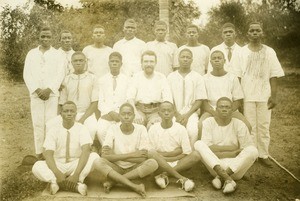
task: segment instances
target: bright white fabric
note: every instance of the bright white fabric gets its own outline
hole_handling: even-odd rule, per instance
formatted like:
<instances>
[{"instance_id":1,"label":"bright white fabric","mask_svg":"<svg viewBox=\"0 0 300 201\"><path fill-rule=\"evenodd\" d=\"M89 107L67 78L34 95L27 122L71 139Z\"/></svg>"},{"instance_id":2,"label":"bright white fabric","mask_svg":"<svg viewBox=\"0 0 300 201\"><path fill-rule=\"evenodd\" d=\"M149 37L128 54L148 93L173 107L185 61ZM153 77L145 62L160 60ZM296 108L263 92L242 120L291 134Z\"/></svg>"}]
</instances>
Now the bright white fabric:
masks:
<instances>
[{"instance_id":1,"label":"bright white fabric","mask_svg":"<svg viewBox=\"0 0 300 201\"><path fill-rule=\"evenodd\" d=\"M146 50L150 50L155 52L157 57L157 63L155 69L155 71L159 72L165 75L166 76L172 72L173 72L173 68L175 63L178 63L176 62L175 61L175 55L178 49L176 44L168 41L161 42L159 41L155 40L146 43Z\"/></svg>"},{"instance_id":2,"label":"bright white fabric","mask_svg":"<svg viewBox=\"0 0 300 201\"><path fill-rule=\"evenodd\" d=\"M163 74L154 71L153 77L149 78L145 77L145 75L143 71L142 71L135 74L132 80L132 84L129 88L127 95L127 100L131 100L132 99L136 101L134 102L139 102L144 104L155 103L166 101L173 102L172 99L172 94L166 78Z\"/></svg>"},{"instance_id":3,"label":"bright white fabric","mask_svg":"<svg viewBox=\"0 0 300 201\"><path fill-rule=\"evenodd\" d=\"M108 65L109 60L109 56L113 51L111 47L106 46L100 47L102 48L97 48L92 45L89 45L85 47L82 52L86 55L88 63L87 61L88 68L87 66L88 71L96 75L97 78L99 78L109 72L109 63Z\"/></svg>"},{"instance_id":4,"label":"bright white fabric","mask_svg":"<svg viewBox=\"0 0 300 201\"><path fill-rule=\"evenodd\" d=\"M86 112L86 111L92 102L98 101L99 94L98 81L95 75L92 74L88 72L86 72L78 75L74 74L67 75L63 83L64 88L62 89L61 94L59 100L59 104L63 104L67 101L73 101L77 106L77 111L78 113L82 113Z\"/></svg>"},{"instance_id":5,"label":"bright white fabric","mask_svg":"<svg viewBox=\"0 0 300 201\"><path fill-rule=\"evenodd\" d=\"M182 153L187 155L191 153L192 152L186 128L180 124L176 122L173 122L173 124L171 128L166 129L162 128L161 123L156 123L150 127L148 133L151 146L152 149L154 149L159 152L169 152L173 151L177 148L182 148Z\"/></svg>"},{"instance_id":6,"label":"bright white fabric","mask_svg":"<svg viewBox=\"0 0 300 201\"><path fill-rule=\"evenodd\" d=\"M70 156L69 160L70 162L75 160L79 158L82 152L81 149L82 146L88 144L92 144L92 140L89 133L88 129L83 125L79 123L75 122L73 126L69 129L67 130L67 129L63 127L62 123L55 125L52 128L51 127L47 133L43 147L46 149L44 150L50 150L54 151L54 157L55 161L60 161L58 162L64 163L66 158L66 148L67 132L68 130L70 134L70 143L69 150Z\"/></svg>"},{"instance_id":7,"label":"bright white fabric","mask_svg":"<svg viewBox=\"0 0 300 201\"><path fill-rule=\"evenodd\" d=\"M280 63L279 62L275 52L273 49L265 45L263 47L260 51L256 52L252 52L246 44L241 50L238 59L237 64L234 64L234 73L239 77L241 77L241 83L245 96L244 101L246 102L250 101L263 102L267 102L271 94L271 89L269 79L273 77L280 77L284 76L284 73Z\"/></svg>"},{"instance_id":8,"label":"bright white fabric","mask_svg":"<svg viewBox=\"0 0 300 201\"><path fill-rule=\"evenodd\" d=\"M202 44L199 46L193 47L185 45L181 46L178 50L176 55L177 65L175 66L179 67L179 63L178 60L179 54L182 49L186 49L186 48L192 51L193 55L193 61L191 65L191 69L197 72L201 75L204 75L205 73L205 69L206 71L208 67L210 50L208 46Z\"/></svg>"},{"instance_id":9,"label":"bright white fabric","mask_svg":"<svg viewBox=\"0 0 300 201\"><path fill-rule=\"evenodd\" d=\"M230 62L228 59L228 55L229 49L228 51L228 46L226 46L224 42L212 48L210 52L210 57L211 55L211 53L217 50L222 51L225 57L225 62L224 67L225 71L230 72L234 71L232 65L236 62L233 60L236 60L241 49L241 46L240 46L236 43L229 48L231 48L232 56ZM208 68L208 73L212 71L213 69L211 64L209 61Z\"/></svg>"},{"instance_id":10,"label":"bright white fabric","mask_svg":"<svg viewBox=\"0 0 300 201\"><path fill-rule=\"evenodd\" d=\"M65 51L60 47L58 50L62 58L64 71L65 72L65 76L70 74L74 72L74 69L72 64L71 61L72 56L75 51L72 49L68 51Z\"/></svg>"},{"instance_id":11,"label":"bright white fabric","mask_svg":"<svg viewBox=\"0 0 300 201\"><path fill-rule=\"evenodd\" d=\"M234 74L228 73L223 76L215 76L210 73L207 73L207 74L202 77L204 77L204 81L207 94L207 98L210 105L215 109L216 107L217 100L222 97L227 97L233 101L241 99L245 98L244 97L242 89L238 79Z\"/></svg>"},{"instance_id":12,"label":"bright white fabric","mask_svg":"<svg viewBox=\"0 0 300 201\"><path fill-rule=\"evenodd\" d=\"M118 124L118 122L114 121L110 121L100 118L97 123L97 137L99 141L101 144L102 146L105 140L106 134L107 136L107 132L109 128L109 127L115 124Z\"/></svg>"},{"instance_id":13,"label":"bright white fabric","mask_svg":"<svg viewBox=\"0 0 300 201\"><path fill-rule=\"evenodd\" d=\"M120 123L113 125L108 129L103 146L107 146L111 148L113 150L114 154L125 154L134 152L140 150L149 150L149 140L147 131L145 127L141 125L137 124L133 124L134 128L134 131L130 134L127 135L122 132L120 128L121 123ZM133 163L125 161L116 161L115 164L116 164L124 169L129 168L135 165L135 163Z\"/></svg>"},{"instance_id":14,"label":"bright white fabric","mask_svg":"<svg viewBox=\"0 0 300 201\"><path fill-rule=\"evenodd\" d=\"M127 40L124 38L116 42L113 47L113 50L119 52L122 56L122 60L123 64L121 70L124 74L130 77L132 77L135 73L140 71L142 70L141 65L141 56L145 47L145 42L135 37L133 39L129 40Z\"/></svg>"}]
</instances>

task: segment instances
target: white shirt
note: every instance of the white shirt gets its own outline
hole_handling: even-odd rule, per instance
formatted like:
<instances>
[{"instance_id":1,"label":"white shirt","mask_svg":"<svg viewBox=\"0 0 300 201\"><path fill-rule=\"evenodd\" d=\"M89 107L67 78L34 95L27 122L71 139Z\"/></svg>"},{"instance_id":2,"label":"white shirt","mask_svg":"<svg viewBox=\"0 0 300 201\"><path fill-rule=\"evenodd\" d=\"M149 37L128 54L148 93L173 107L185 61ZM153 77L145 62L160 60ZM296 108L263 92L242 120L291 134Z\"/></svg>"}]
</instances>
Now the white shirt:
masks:
<instances>
[{"instance_id":1,"label":"white shirt","mask_svg":"<svg viewBox=\"0 0 300 201\"><path fill-rule=\"evenodd\" d=\"M228 46L226 46L224 42L212 48L210 52L210 57L211 55L211 53L217 50L222 51L225 57L225 62L224 67L225 71L230 72L232 72L232 65L236 62L233 60L237 59L238 55L238 54L241 50L242 47L240 46L236 43L229 48L231 48L232 56L230 62L228 59L228 53L229 51ZM210 72L214 69L209 61L208 70L207 72Z\"/></svg>"},{"instance_id":2,"label":"white shirt","mask_svg":"<svg viewBox=\"0 0 300 201\"><path fill-rule=\"evenodd\" d=\"M122 60L123 64L121 70L124 74L130 77L132 77L134 73L138 72L142 70L141 65L141 56L145 47L145 42L135 37L133 39L129 40L127 40L124 38L116 42L113 47L113 50L119 52L122 56Z\"/></svg>"},{"instance_id":3,"label":"white shirt","mask_svg":"<svg viewBox=\"0 0 300 201\"><path fill-rule=\"evenodd\" d=\"M50 88L52 91L49 96L59 96L58 90L64 78L64 74L63 61L62 62L58 51L51 46L50 49L43 53L39 50L39 46L38 48L31 49L28 53L25 60L24 71L23 75L25 83L28 89L31 96L37 97L35 90L39 88L42 89Z\"/></svg>"},{"instance_id":4,"label":"white shirt","mask_svg":"<svg viewBox=\"0 0 300 201\"><path fill-rule=\"evenodd\" d=\"M101 116L107 114L112 111L116 112L118 113L121 105L126 102L126 98L127 90L129 86L129 78L123 74L121 72L116 78L116 87L114 91L113 88L113 75L110 73L108 73L99 79L99 95L98 108L101 112Z\"/></svg>"},{"instance_id":5,"label":"white shirt","mask_svg":"<svg viewBox=\"0 0 300 201\"><path fill-rule=\"evenodd\" d=\"M146 45L146 49L149 50L153 51L156 53L157 59L157 63L155 69L155 71L162 73L166 76L172 72L173 72L173 68L175 63L175 55L178 49L176 44L171 42L167 41L160 42L156 40L145 43L147 44Z\"/></svg>"},{"instance_id":6,"label":"white shirt","mask_svg":"<svg viewBox=\"0 0 300 201\"><path fill-rule=\"evenodd\" d=\"M280 77L284 76L284 73L280 63L279 62L275 52L273 49L265 45L263 47L259 52L253 52L248 48L248 44L241 49L238 59L238 63L239 64L235 65L234 72L238 77L241 77L241 83L245 96L244 101L248 101L267 102L269 97L271 96L271 90L270 83L269 79L273 77Z\"/></svg>"},{"instance_id":7,"label":"white shirt","mask_svg":"<svg viewBox=\"0 0 300 201\"><path fill-rule=\"evenodd\" d=\"M59 99L59 104L63 104L67 101L73 101L77 106L77 112L79 113L83 112L84 113L88 108L92 102L98 101L99 92L98 89L98 82L96 76L88 72L86 72L78 75L74 74L67 75L63 83L64 88L62 89L60 98Z\"/></svg>"},{"instance_id":8,"label":"white shirt","mask_svg":"<svg viewBox=\"0 0 300 201\"><path fill-rule=\"evenodd\" d=\"M105 46L104 46L100 48L93 47L93 45L89 45L84 48L82 52L86 55L88 63L87 61L88 68L87 66L88 71L96 75L97 78L99 78L109 72L109 63L108 65L109 60L109 56L113 51L111 47Z\"/></svg>"},{"instance_id":9,"label":"white shirt","mask_svg":"<svg viewBox=\"0 0 300 201\"><path fill-rule=\"evenodd\" d=\"M147 78L144 73L144 71L143 71L136 73L132 79L132 83L128 91L127 96L127 100L131 100L132 99L136 101L134 102L139 102L145 104L153 103L157 103L166 101L173 102L172 99L172 94L166 78L164 75L158 72L152 72L154 73L152 77L151 78Z\"/></svg>"},{"instance_id":10,"label":"white shirt","mask_svg":"<svg viewBox=\"0 0 300 201\"><path fill-rule=\"evenodd\" d=\"M88 144L92 144L92 140L89 133L88 129L83 125L79 123L75 122L73 126L68 130L64 128L62 124L56 125L49 129L49 131L47 132L45 140L43 146L46 150L50 150L54 151L54 159L59 161L61 162L65 162L66 156L67 131L71 132L70 133L70 142L69 151L70 157L69 162L70 162L79 158L80 157L82 152L81 147L84 145Z\"/></svg>"},{"instance_id":11,"label":"white shirt","mask_svg":"<svg viewBox=\"0 0 300 201\"><path fill-rule=\"evenodd\" d=\"M244 98L243 92L240 84L238 79L234 74L230 73L226 73L225 75L221 76L215 76L210 73L207 73L207 74L203 76L205 84L205 86L207 94L207 98L210 105L215 109L216 107L217 100L222 97L227 97L233 101L239 100Z\"/></svg>"},{"instance_id":12,"label":"white shirt","mask_svg":"<svg viewBox=\"0 0 300 201\"><path fill-rule=\"evenodd\" d=\"M72 49L68 51L63 50L60 46L60 48L58 50L62 58L64 70L65 72L65 76L70 74L74 72L74 70L73 66L71 62L72 56L73 55L75 51Z\"/></svg>"},{"instance_id":13,"label":"white shirt","mask_svg":"<svg viewBox=\"0 0 300 201\"><path fill-rule=\"evenodd\" d=\"M180 51L184 49L188 49L192 51L193 55L193 60L191 65L191 69L197 72L201 75L204 75L205 73L205 69L206 71L208 67L210 50L208 46L202 44L199 46L193 47L185 45L181 46L178 50L176 57L177 62L178 62L176 66L179 67L179 62L178 60Z\"/></svg>"},{"instance_id":14,"label":"white shirt","mask_svg":"<svg viewBox=\"0 0 300 201\"><path fill-rule=\"evenodd\" d=\"M189 139L186 128L180 124L176 122L173 122L173 124L171 128L165 129L161 127L161 123L159 122L151 126L148 133L150 142L152 148L159 152L169 152L173 151L177 148L182 148L182 153L187 155L191 153L192 151Z\"/></svg>"},{"instance_id":15,"label":"white shirt","mask_svg":"<svg viewBox=\"0 0 300 201\"><path fill-rule=\"evenodd\" d=\"M134 152L140 150L149 150L149 141L147 132L146 128L142 125L134 124L134 129L133 133L127 135L123 134L123 133L120 128L121 123L118 123L113 125L107 130L107 134L104 141L103 146L107 146L111 148L113 150L114 154L126 154ZM115 163L119 166L125 169L131 167L135 165L135 163L128 162L124 161L116 161Z\"/></svg>"},{"instance_id":16,"label":"white shirt","mask_svg":"<svg viewBox=\"0 0 300 201\"><path fill-rule=\"evenodd\" d=\"M247 127L241 120L234 118L233 117L231 121L228 125L224 126L219 126L216 121L214 117L209 117L203 121L202 134L201 140L209 146L213 145L226 146L235 146L238 148L244 148L250 145L253 145L249 131Z\"/></svg>"},{"instance_id":17,"label":"white shirt","mask_svg":"<svg viewBox=\"0 0 300 201\"><path fill-rule=\"evenodd\" d=\"M192 107L196 100L208 99L207 98L206 91L204 81L202 77L198 72L192 71L189 73L184 77L180 74L178 70L176 71L171 73L167 78L168 81L171 89L174 102L175 105L177 110L180 114L184 114L188 112Z\"/></svg>"}]
</instances>

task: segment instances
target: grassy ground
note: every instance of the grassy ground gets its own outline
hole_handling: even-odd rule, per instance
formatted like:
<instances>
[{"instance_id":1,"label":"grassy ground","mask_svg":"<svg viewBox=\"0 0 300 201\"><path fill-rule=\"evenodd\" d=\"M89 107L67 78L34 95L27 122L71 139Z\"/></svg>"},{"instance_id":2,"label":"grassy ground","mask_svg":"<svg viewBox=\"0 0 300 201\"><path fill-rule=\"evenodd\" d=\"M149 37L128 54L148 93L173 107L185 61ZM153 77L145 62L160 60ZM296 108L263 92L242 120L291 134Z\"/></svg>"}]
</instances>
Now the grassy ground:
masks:
<instances>
[{"instance_id":1,"label":"grassy ground","mask_svg":"<svg viewBox=\"0 0 300 201\"><path fill-rule=\"evenodd\" d=\"M34 154L34 150L32 129L29 105L29 98L27 90L23 83L16 83L6 79L6 75L0 70L0 156L1 200L21 200L25 199L38 201L43 200L79 200L74 198L66 199L49 198L41 197L39 193L45 188L45 184L34 178L29 167L18 167L25 155ZM199 164L185 174L196 182L197 188L193 191L197 198L184 198L184 200L277 200L293 200L300 199L300 183L291 178L287 173L275 165L272 169L265 168L256 162L247 173L245 178L238 182L238 189L233 195L225 196L220 192L213 189L210 183L211 177L203 165ZM279 103L277 107L273 110L271 128L271 139L270 154L284 166L300 178L300 107L300 72L293 69L285 69L287 76L281 79L279 84L278 97ZM79 199L82 200L97 200L88 197ZM161 200L180 200L183 198L169 199L158 199Z\"/></svg>"}]
</instances>

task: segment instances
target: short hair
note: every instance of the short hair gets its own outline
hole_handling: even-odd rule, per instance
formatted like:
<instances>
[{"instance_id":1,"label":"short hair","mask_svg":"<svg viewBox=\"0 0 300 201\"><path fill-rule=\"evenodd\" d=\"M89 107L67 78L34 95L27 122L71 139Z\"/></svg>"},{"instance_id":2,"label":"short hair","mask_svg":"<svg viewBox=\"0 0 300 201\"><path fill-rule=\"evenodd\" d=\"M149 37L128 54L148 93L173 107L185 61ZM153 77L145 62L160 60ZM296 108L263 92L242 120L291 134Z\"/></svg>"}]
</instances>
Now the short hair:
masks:
<instances>
[{"instance_id":1,"label":"short hair","mask_svg":"<svg viewBox=\"0 0 300 201\"><path fill-rule=\"evenodd\" d=\"M85 54L84 53L80 51L77 51L72 54L72 58L77 55L82 55L86 58Z\"/></svg>"},{"instance_id":2,"label":"short hair","mask_svg":"<svg viewBox=\"0 0 300 201\"><path fill-rule=\"evenodd\" d=\"M261 23L257 21L253 21L249 23L248 26L248 28L249 30L250 26L255 24L258 25L263 29L263 27L262 23Z\"/></svg>"},{"instance_id":3,"label":"short hair","mask_svg":"<svg viewBox=\"0 0 300 201\"><path fill-rule=\"evenodd\" d=\"M106 29L102 26L103 25L98 24L97 24L93 26L92 33L96 28L100 28L104 30Z\"/></svg>"},{"instance_id":4,"label":"short hair","mask_svg":"<svg viewBox=\"0 0 300 201\"><path fill-rule=\"evenodd\" d=\"M130 110L132 110L134 114L134 108L130 103L126 102L127 103L122 104L119 109L119 113L121 113L121 111L124 107L128 107L132 109Z\"/></svg>"},{"instance_id":5,"label":"short hair","mask_svg":"<svg viewBox=\"0 0 300 201\"><path fill-rule=\"evenodd\" d=\"M225 56L223 52L219 50L214 50L211 54L210 58L214 53L221 53L222 54L224 59L225 59Z\"/></svg>"},{"instance_id":6,"label":"short hair","mask_svg":"<svg viewBox=\"0 0 300 201\"><path fill-rule=\"evenodd\" d=\"M150 50L147 50L143 52L141 57L141 61L143 61L143 57L146 55L153 56L155 57L155 61L157 61L157 56L155 52Z\"/></svg>"},{"instance_id":7,"label":"short hair","mask_svg":"<svg viewBox=\"0 0 300 201\"><path fill-rule=\"evenodd\" d=\"M187 48L182 49L179 53L179 57L182 53L183 52L189 52L192 56L193 58L193 54L191 50Z\"/></svg>"},{"instance_id":8,"label":"short hair","mask_svg":"<svg viewBox=\"0 0 300 201\"><path fill-rule=\"evenodd\" d=\"M197 25L191 24L188 26L187 26L186 30L190 28L195 28L196 29L198 34L199 34L199 27Z\"/></svg>"},{"instance_id":9,"label":"short hair","mask_svg":"<svg viewBox=\"0 0 300 201\"><path fill-rule=\"evenodd\" d=\"M168 104L172 106L172 109L175 109L174 104L169 101L165 101L161 103L159 107L160 109L163 104Z\"/></svg>"},{"instance_id":10,"label":"short hair","mask_svg":"<svg viewBox=\"0 0 300 201\"><path fill-rule=\"evenodd\" d=\"M232 100L227 97L222 97L218 99L216 105L217 108L220 101L226 101L230 102L230 103L232 107L232 102L233 104Z\"/></svg>"},{"instance_id":11,"label":"short hair","mask_svg":"<svg viewBox=\"0 0 300 201\"><path fill-rule=\"evenodd\" d=\"M62 108L66 105L74 105L77 111L77 105L72 101L65 101L67 102L63 103Z\"/></svg>"},{"instance_id":12,"label":"short hair","mask_svg":"<svg viewBox=\"0 0 300 201\"><path fill-rule=\"evenodd\" d=\"M43 26L42 28L41 26L39 33L41 33L43 31L48 31L52 32L51 28L48 26Z\"/></svg>"},{"instance_id":13,"label":"short hair","mask_svg":"<svg viewBox=\"0 0 300 201\"><path fill-rule=\"evenodd\" d=\"M112 57L116 56L114 57L118 57L122 62L122 55L118 52L112 52L109 56L109 61Z\"/></svg>"},{"instance_id":14,"label":"short hair","mask_svg":"<svg viewBox=\"0 0 300 201\"><path fill-rule=\"evenodd\" d=\"M136 21L134 19L130 18L128 19L124 22L124 26L126 23L132 23L136 25L137 25Z\"/></svg>"},{"instance_id":15,"label":"short hair","mask_svg":"<svg viewBox=\"0 0 300 201\"><path fill-rule=\"evenodd\" d=\"M226 23L222 26L222 30L226 28L232 28L234 31L236 29L234 24L228 22Z\"/></svg>"},{"instance_id":16,"label":"short hair","mask_svg":"<svg viewBox=\"0 0 300 201\"><path fill-rule=\"evenodd\" d=\"M59 40L61 40L61 35L64 33L70 33L72 36L72 33L68 30L62 30L60 33Z\"/></svg>"},{"instance_id":17,"label":"short hair","mask_svg":"<svg viewBox=\"0 0 300 201\"><path fill-rule=\"evenodd\" d=\"M164 27L168 28L168 26L166 22L161 20L157 21L156 20L154 27L161 25L166 26Z\"/></svg>"}]
</instances>

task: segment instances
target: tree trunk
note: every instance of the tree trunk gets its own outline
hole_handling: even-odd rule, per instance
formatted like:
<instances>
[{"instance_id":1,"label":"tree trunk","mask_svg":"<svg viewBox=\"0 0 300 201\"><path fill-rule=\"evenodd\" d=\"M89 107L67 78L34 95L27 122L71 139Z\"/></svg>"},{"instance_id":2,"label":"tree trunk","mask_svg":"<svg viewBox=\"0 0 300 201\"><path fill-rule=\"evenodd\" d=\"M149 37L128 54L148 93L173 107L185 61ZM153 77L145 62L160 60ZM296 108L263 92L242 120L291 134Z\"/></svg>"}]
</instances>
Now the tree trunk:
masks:
<instances>
[{"instance_id":1,"label":"tree trunk","mask_svg":"<svg viewBox=\"0 0 300 201\"><path fill-rule=\"evenodd\" d=\"M167 24L169 28L169 0L159 0L159 18L161 21L165 21ZM169 37L169 31L168 29L167 38L168 39Z\"/></svg>"}]
</instances>

